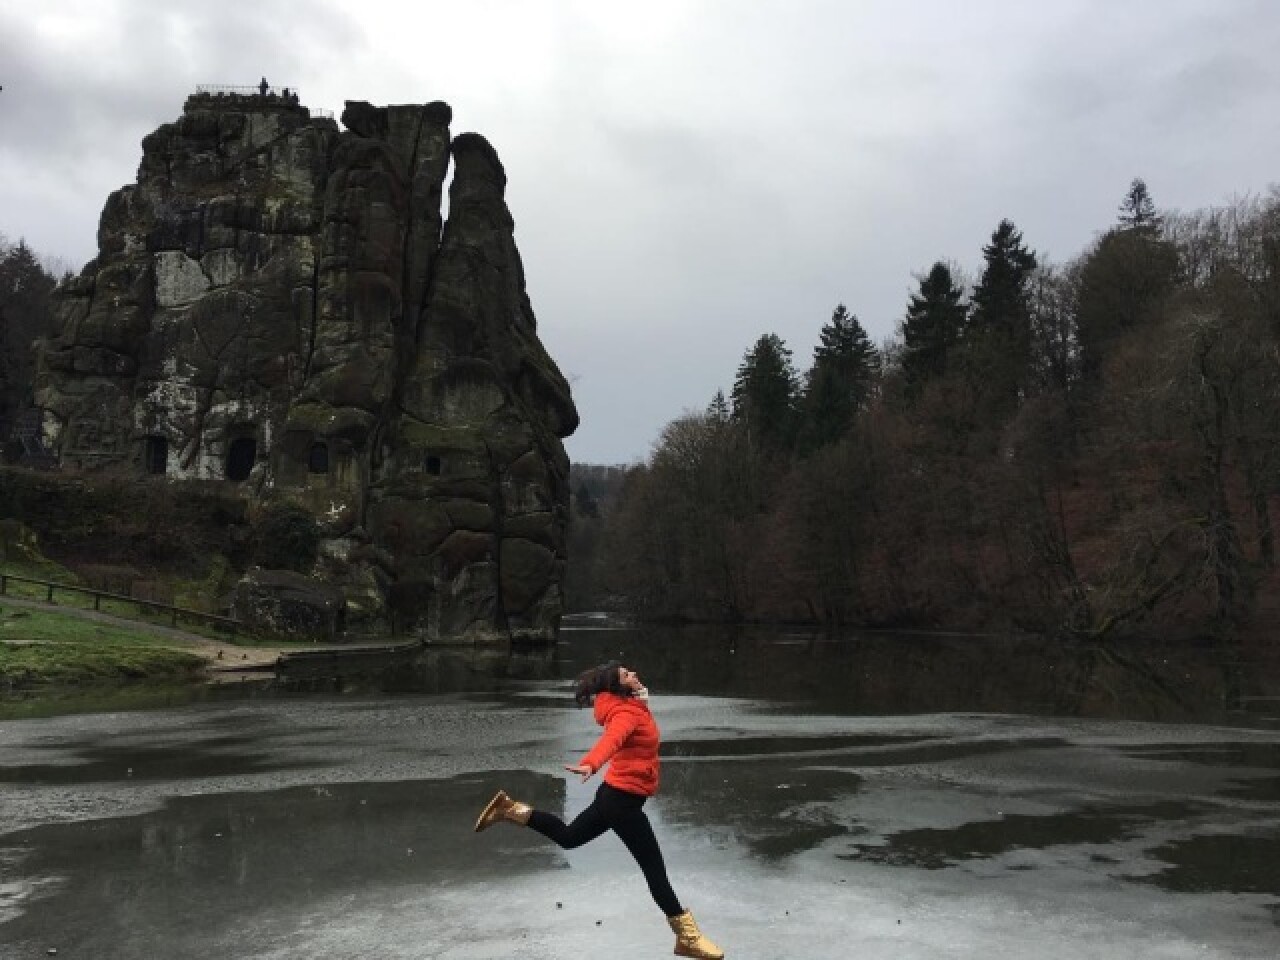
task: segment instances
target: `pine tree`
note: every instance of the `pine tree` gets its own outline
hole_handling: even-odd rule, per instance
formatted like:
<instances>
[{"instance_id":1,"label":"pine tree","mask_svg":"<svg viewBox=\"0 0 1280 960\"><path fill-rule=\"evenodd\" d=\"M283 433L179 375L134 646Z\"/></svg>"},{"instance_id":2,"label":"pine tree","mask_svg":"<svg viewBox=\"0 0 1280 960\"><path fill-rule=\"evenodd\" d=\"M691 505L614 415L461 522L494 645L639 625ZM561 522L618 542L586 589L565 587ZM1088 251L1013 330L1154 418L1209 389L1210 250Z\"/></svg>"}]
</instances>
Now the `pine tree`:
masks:
<instances>
[{"instance_id":1,"label":"pine tree","mask_svg":"<svg viewBox=\"0 0 1280 960\"><path fill-rule=\"evenodd\" d=\"M944 262L937 262L919 282L919 292L911 296L902 328L903 347L902 366L907 381L915 387L942 374L946 370L948 356L960 338L967 314L963 291L955 282L950 268Z\"/></svg>"},{"instance_id":2,"label":"pine tree","mask_svg":"<svg viewBox=\"0 0 1280 960\"><path fill-rule=\"evenodd\" d=\"M1001 221L984 250L984 269L972 296L972 309L964 336L970 341L970 356L977 364L984 391L998 408L1009 409L1016 405L1026 383L1032 360L1029 291L1029 281L1037 265L1036 255L1024 245L1022 235L1010 220Z\"/></svg>"},{"instance_id":3,"label":"pine tree","mask_svg":"<svg viewBox=\"0 0 1280 960\"><path fill-rule=\"evenodd\" d=\"M713 422L720 423L724 423L728 421L731 415L730 407L722 390L717 390L710 403L707 409L707 415Z\"/></svg>"},{"instance_id":4,"label":"pine tree","mask_svg":"<svg viewBox=\"0 0 1280 960\"><path fill-rule=\"evenodd\" d=\"M33 341L51 331L51 296L56 284L55 278L42 266L37 256L23 240L13 247L0 244L0 430L14 416L31 402L35 369Z\"/></svg>"},{"instance_id":5,"label":"pine tree","mask_svg":"<svg viewBox=\"0 0 1280 960\"><path fill-rule=\"evenodd\" d=\"M1158 216L1146 185L1141 179L1134 179L1120 206L1117 226L1102 236L1094 248L1081 258L1076 309L1076 318L1081 370L1086 379L1097 379L1107 353L1117 338L1137 328L1157 314L1161 306L1176 288L1179 269L1179 257L1176 248L1161 236L1162 218Z\"/></svg>"},{"instance_id":6,"label":"pine tree","mask_svg":"<svg viewBox=\"0 0 1280 960\"><path fill-rule=\"evenodd\" d=\"M1037 257L1023 243L1023 236L1010 220L1002 220L992 235L991 240L983 249L984 268L973 294L973 309L970 328L974 330L1000 330L1012 333L1026 317L1026 284L1037 264Z\"/></svg>"},{"instance_id":7,"label":"pine tree","mask_svg":"<svg viewBox=\"0 0 1280 960\"><path fill-rule=\"evenodd\" d=\"M746 425L752 444L762 449L777 452L789 449L794 438L798 389L798 378L793 365L791 351L776 334L764 334L746 354L736 374L732 391L733 417Z\"/></svg>"},{"instance_id":8,"label":"pine tree","mask_svg":"<svg viewBox=\"0 0 1280 960\"><path fill-rule=\"evenodd\" d=\"M1155 206L1146 184L1141 178L1134 178L1126 194L1119 207L1118 220L1122 229L1139 231L1155 235L1160 229L1164 220L1156 213Z\"/></svg>"},{"instance_id":9,"label":"pine tree","mask_svg":"<svg viewBox=\"0 0 1280 960\"><path fill-rule=\"evenodd\" d=\"M850 426L858 412L866 407L880 370L879 355L858 319L840 303L835 309L829 322L820 330L820 341L815 349L813 363L808 375L804 401L806 420L803 433L806 448L815 449L838 440Z\"/></svg>"}]
</instances>

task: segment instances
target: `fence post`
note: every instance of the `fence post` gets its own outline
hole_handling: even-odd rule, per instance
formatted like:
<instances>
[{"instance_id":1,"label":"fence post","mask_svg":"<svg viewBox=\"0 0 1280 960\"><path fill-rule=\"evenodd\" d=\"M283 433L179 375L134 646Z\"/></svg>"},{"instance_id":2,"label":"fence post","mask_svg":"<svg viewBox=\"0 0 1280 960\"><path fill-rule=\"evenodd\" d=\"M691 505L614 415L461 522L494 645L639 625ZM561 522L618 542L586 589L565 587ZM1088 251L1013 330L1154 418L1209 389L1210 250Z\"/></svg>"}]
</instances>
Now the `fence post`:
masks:
<instances>
[{"instance_id":1,"label":"fence post","mask_svg":"<svg viewBox=\"0 0 1280 960\"><path fill-rule=\"evenodd\" d=\"M54 602L53 595L54 587L51 582L47 587L47 601L50 605Z\"/></svg>"}]
</instances>

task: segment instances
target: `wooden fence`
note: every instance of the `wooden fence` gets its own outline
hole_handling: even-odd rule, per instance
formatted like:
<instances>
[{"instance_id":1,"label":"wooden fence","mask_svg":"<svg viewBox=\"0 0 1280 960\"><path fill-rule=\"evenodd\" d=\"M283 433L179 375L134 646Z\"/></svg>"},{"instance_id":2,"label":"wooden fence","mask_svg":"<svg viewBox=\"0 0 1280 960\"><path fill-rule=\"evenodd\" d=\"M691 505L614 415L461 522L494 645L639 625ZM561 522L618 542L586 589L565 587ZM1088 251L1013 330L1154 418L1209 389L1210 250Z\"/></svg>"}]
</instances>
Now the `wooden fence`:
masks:
<instances>
[{"instance_id":1,"label":"wooden fence","mask_svg":"<svg viewBox=\"0 0 1280 960\"><path fill-rule=\"evenodd\" d=\"M171 625L176 627L180 618L209 624L218 629L225 630L234 636L243 626L242 622L234 618L184 608L116 593L0 572L0 596L7 595L10 581L31 584L46 589L46 603L55 604L55 591L67 592L88 595L93 598L93 610L100 611L102 599L135 605L140 609L158 611L169 615Z\"/></svg>"}]
</instances>

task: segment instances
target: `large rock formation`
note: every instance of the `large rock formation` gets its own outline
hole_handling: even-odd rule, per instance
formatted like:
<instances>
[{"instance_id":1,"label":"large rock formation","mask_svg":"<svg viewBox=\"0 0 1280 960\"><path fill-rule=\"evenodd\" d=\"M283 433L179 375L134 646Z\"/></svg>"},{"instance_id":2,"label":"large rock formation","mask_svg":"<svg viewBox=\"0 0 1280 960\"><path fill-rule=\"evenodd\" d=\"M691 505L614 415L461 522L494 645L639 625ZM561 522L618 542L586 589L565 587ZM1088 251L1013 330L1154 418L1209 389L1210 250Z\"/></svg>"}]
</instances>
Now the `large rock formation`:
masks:
<instances>
[{"instance_id":1,"label":"large rock formation","mask_svg":"<svg viewBox=\"0 0 1280 960\"><path fill-rule=\"evenodd\" d=\"M99 255L62 293L57 332L42 348L38 392L46 440L67 468L118 466L136 471L241 484L256 509L301 505L317 519L322 540L312 576L344 590L347 624L385 624L425 637L552 637L559 622L568 500L567 460L560 440L578 425L568 386L539 342L504 194L506 177L494 149L476 133L450 137L451 109L444 103L381 107L349 101L339 127L285 97L197 94L188 99L182 117L145 137L137 183L109 196L99 228ZM448 221L442 221L442 193L452 158Z\"/></svg>"}]
</instances>

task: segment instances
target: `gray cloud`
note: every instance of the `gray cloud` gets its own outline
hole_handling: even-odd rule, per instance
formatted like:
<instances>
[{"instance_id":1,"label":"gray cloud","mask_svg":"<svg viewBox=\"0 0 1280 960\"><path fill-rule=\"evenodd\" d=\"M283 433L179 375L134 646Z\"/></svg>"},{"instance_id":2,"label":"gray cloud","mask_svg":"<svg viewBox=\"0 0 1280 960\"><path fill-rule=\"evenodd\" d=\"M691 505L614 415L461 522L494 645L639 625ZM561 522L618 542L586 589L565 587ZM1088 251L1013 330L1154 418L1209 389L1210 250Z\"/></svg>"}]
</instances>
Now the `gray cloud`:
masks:
<instances>
[{"instance_id":1,"label":"gray cloud","mask_svg":"<svg viewBox=\"0 0 1280 960\"><path fill-rule=\"evenodd\" d=\"M46 0L22 9L0 4L0 230L51 255L87 260L105 194L133 178L142 136L176 116L196 83L253 83L261 76L300 88L307 103L337 110L346 98L393 102L449 100L458 130L478 129L495 144L509 172L509 194L542 338L573 382L584 425L568 446L577 460L625 461L644 456L664 423L729 384L743 352L763 331L778 332L805 366L819 329L839 300L857 313L877 339L893 333L916 273L942 257L972 268L998 219L1014 218L1032 245L1061 259L1072 256L1109 223L1131 176L1145 176L1161 205L1193 208L1277 180L1280 132L1270 120L1280 75L1280 8L1267 0L1169 0L1158 5L1079 0L1032 4L1009 0L964 6L945 0L853 5L835 0L659 0L640 6L568 0L481 0L460 4L224 2L204 5Z\"/></svg>"}]
</instances>

